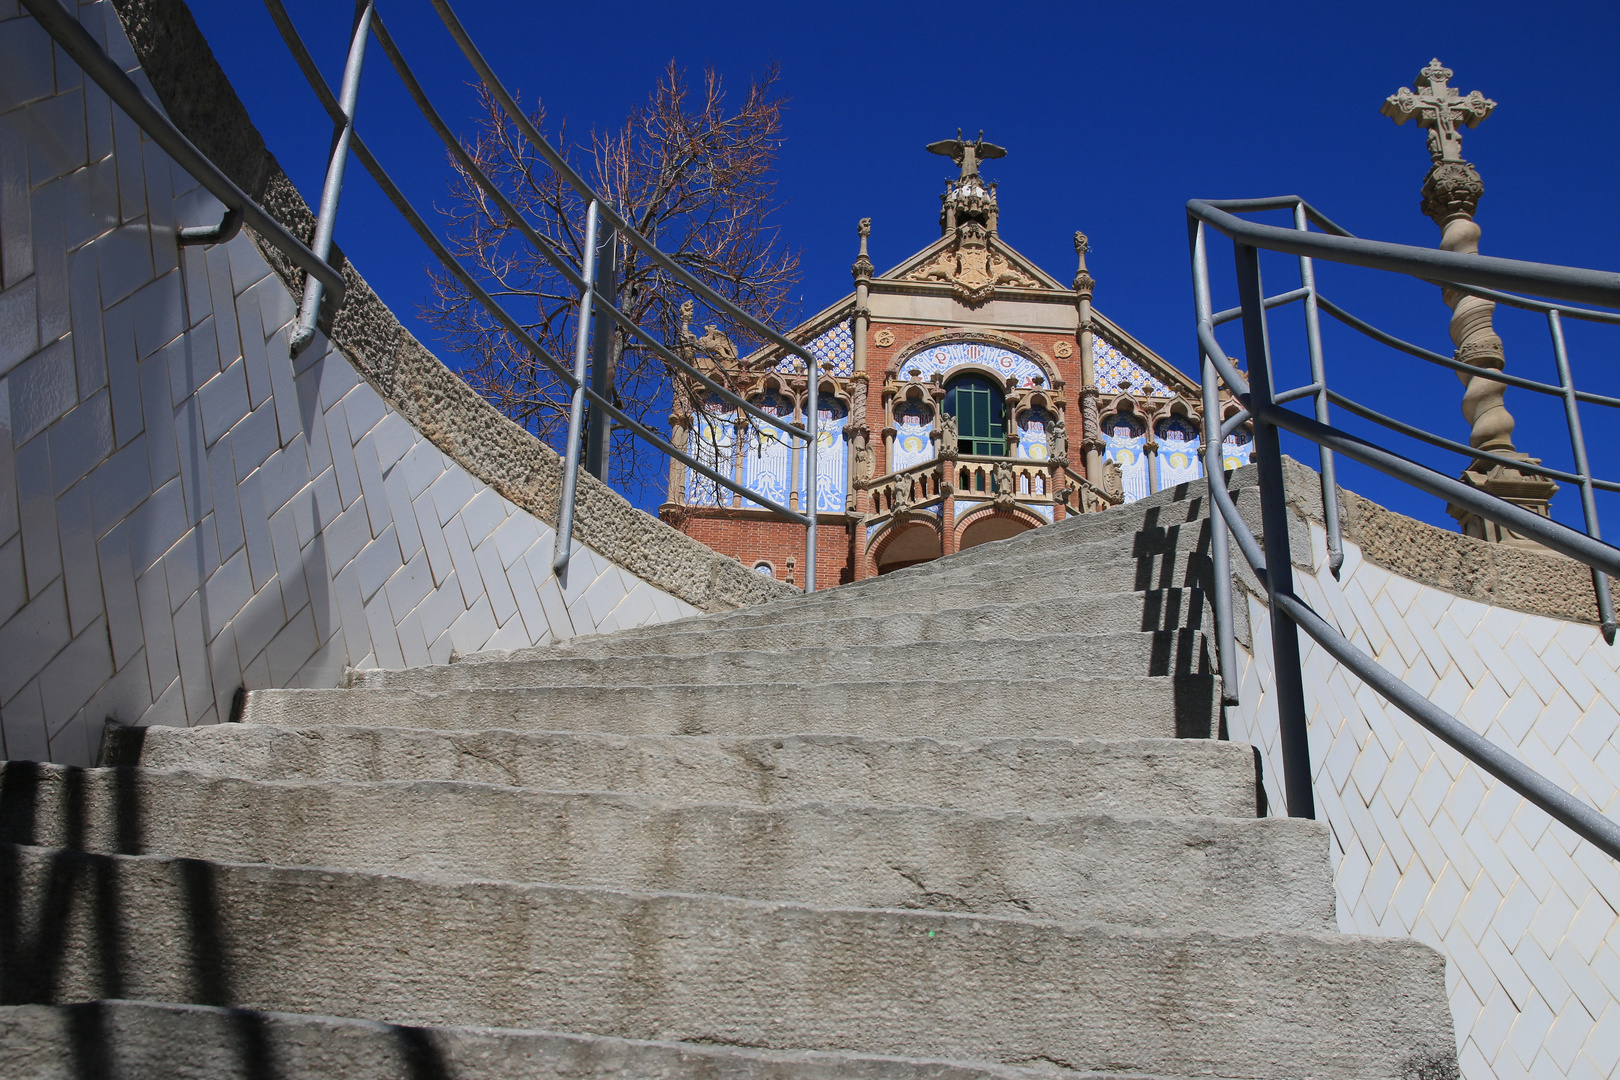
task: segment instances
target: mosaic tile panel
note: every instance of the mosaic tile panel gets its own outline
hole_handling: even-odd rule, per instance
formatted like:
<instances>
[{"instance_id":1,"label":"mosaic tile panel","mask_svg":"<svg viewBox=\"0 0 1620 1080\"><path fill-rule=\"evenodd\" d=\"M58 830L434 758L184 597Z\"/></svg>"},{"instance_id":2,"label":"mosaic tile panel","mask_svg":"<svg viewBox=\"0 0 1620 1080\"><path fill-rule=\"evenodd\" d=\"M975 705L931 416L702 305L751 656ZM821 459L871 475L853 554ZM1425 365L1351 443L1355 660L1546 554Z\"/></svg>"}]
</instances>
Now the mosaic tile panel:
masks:
<instances>
[{"instance_id":1,"label":"mosaic tile panel","mask_svg":"<svg viewBox=\"0 0 1620 1080\"><path fill-rule=\"evenodd\" d=\"M1174 397L1174 391L1100 336L1093 336L1093 350L1097 384L1100 391L1107 394L1127 393L1155 397Z\"/></svg>"},{"instance_id":2,"label":"mosaic tile panel","mask_svg":"<svg viewBox=\"0 0 1620 1080\"><path fill-rule=\"evenodd\" d=\"M0 3L0 56L30 58L27 71L0 68L0 438L0 584L0 712L0 757L91 764L104 719L192 726L226 719L236 687L337 686L346 668L443 663L456 651L517 647L695 614L695 609L579 547L564 581L550 575L553 530L461 469L390 408L322 336L294 363L287 358L295 303L245 234L223 246L175 248L174 227L216 223L223 210L99 94L84 94L81 74L15 7ZM116 57L133 55L111 3L78 4L77 15Z\"/></svg>"},{"instance_id":3,"label":"mosaic tile panel","mask_svg":"<svg viewBox=\"0 0 1620 1080\"><path fill-rule=\"evenodd\" d=\"M1443 952L1464 1080L1607 1078L1620 1074L1620 867L1475 767L1372 692L1302 634L1312 770L1318 814L1330 824L1339 925L1346 932L1415 937ZM1325 533L1312 525L1314 572L1295 569L1297 589L1316 611L1378 661L1478 731L1613 818L1620 815L1620 651L1606 644L1597 628L1495 608L1431 588L1373 565L1349 542L1338 580L1327 570ZM1226 710L1231 737L1260 747L1271 807L1283 806L1270 639L1265 607L1247 599L1254 649L1239 651L1240 707Z\"/></svg>"},{"instance_id":4,"label":"mosaic tile panel","mask_svg":"<svg viewBox=\"0 0 1620 1080\"><path fill-rule=\"evenodd\" d=\"M968 365L983 367L995 372L1003 379L1014 378L1019 386L1034 386L1036 379L1046 380L1046 375L1039 365L1026 357L1001 347L985 343L955 342L926 349L906 359L900 366L901 380L913 380L912 371L917 372L916 379L926 381L935 373L947 373L956 368Z\"/></svg>"}]
</instances>

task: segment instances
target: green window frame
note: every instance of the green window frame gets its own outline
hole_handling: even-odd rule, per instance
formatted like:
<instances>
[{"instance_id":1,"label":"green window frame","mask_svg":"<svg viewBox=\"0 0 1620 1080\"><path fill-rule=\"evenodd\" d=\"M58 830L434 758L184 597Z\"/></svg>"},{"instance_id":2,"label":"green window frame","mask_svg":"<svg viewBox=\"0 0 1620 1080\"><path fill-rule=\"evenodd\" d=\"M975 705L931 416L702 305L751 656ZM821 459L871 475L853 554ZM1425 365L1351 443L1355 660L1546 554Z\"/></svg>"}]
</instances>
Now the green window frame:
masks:
<instances>
[{"instance_id":1,"label":"green window frame","mask_svg":"<svg viewBox=\"0 0 1620 1080\"><path fill-rule=\"evenodd\" d=\"M965 374L948 383L944 406L945 412L957 419L959 451L964 454L984 456L1006 456L1007 451L1004 424L1005 404L1001 387L988 377L978 374Z\"/></svg>"}]
</instances>

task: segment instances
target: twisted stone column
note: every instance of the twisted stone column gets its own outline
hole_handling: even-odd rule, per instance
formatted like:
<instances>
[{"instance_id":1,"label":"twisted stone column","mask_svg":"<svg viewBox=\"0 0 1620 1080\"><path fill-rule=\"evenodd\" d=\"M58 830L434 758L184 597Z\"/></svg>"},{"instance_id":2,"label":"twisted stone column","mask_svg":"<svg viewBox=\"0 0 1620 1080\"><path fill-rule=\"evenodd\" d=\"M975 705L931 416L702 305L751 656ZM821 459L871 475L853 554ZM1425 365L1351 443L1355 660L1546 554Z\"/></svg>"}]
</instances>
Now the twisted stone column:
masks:
<instances>
[{"instance_id":1,"label":"twisted stone column","mask_svg":"<svg viewBox=\"0 0 1620 1080\"><path fill-rule=\"evenodd\" d=\"M1091 303L1095 282L1086 267L1085 256L1090 247L1088 239L1083 232L1075 232L1074 239L1079 265L1073 283L1078 310L1077 341L1081 364L1080 410L1081 416L1081 445L1086 479L1099 487L1103 484L1103 452L1105 445L1101 432L1098 402L1099 391L1096 382Z\"/></svg>"}]
</instances>

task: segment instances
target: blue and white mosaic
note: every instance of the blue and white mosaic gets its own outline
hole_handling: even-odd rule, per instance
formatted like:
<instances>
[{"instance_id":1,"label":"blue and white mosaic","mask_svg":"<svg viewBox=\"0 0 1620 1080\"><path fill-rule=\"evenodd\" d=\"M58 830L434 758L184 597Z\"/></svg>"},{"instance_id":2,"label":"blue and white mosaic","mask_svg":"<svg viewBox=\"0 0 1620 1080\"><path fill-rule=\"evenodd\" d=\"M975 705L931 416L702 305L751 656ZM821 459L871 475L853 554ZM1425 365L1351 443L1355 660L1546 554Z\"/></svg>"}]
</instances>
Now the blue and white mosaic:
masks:
<instances>
[{"instance_id":1,"label":"blue and white mosaic","mask_svg":"<svg viewBox=\"0 0 1620 1080\"><path fill-rule=\"evenodd\" d=\"M817 358L818 366L823 373L845 378L854 373L854 345L849 319L832 326L807 344L806 348ZM803 373L805 363L799 358L790 355L777 363L773 369L784 374Z\"/></svg>"},{"instance_id":2,"label":"blue and white mosaic","mask_svg":"<svg viewBox=\"0 0 1620 1080\"><path fill-rule=\"evenodd\" d=\"M1222 450L1223 468L1229 471L1248 464L1252 461L1253 443L1252 433L1247 430L1240 429L1227 436L1223 442Z\"/></svg>"},{"instance_id":3,"label":"blue and white mosaic","mask_svg":"<svg viewBox=\"0 0 1620 1080\"><path fill-rule=\"evenodd\" d=\"M930 460L935 456L931 435L934 425L933 411L917 401L907 401L894 410L896 432L893 451L893 460L890 467L891 471L899 471Z\"/></svg>"},{"instance_id":4,"label":"blue and white mosaic","mask_svg":"<svg viewBox=\"0 0 1620 1080\"><path fill-rule=\"evenodd\" d=\"M1133 502L1150 494L1148 467L1145 452L1145 430L1141 422L1130 416L1116 415L1105 418L1102 423L1105 446L1104 460L1113 462L1120 467L1125 502Z\"/></svg>"},{"instance_id":5,"label":"blue and white mosaic","mask_svg":"<svg viewBox=\"0 0 1620 1080\"><path fill-rule=\"evenodd\" d=\"M699 414L696 418L688 442L688 453L699 462L729 479L735 479L735 449L736 427L734 419ZM687 469L686 504L694 506L722 506L731 504L732 493L711 478L691 469Z\"/></svg>"},{"instance_id":6,"label":"blue and white mosaic","mask_svg":"<svg viewBox=\"0 0 1620 1080\"><path fill-rule=\"evenodd\" d=\"M795 474L794 463L795 451L785 433L761 422L748 436L748 448L742 459L742 483L781 505L787 505L789 493ZM763 410L784 419L792 419L795 405L788 399L772 391L753 401ZM742 505L752 508L763 508L758 503L745 499Z\"/></svg>"},{"instance_id":7,"label":"blue and white mosaic","mask_svg":"<svg viewBox=\"0 0 1620 1080\"><path fill-rule=\"evenodd\" d=\"M1110 394L1129 393L1141 396L1174 397L1174 391L1162 381L1154 377L1134 361L1124 355L1118 348L1099 337L1093 337L1093 347L1097 384L1100 391Z\"/></svg>"},{"instance_id":8,"label":"blue and white mosaic","mask_svg":"<svg viewBox=\"0 0 1620 1080\"><path fill-rule=\"evenodd\" d=\"M1014 378L1019 386L1034 386L1037 380L1047 381L1047 375L1037 363L1008 349L984 343L955 342L926 349L906 359L900 366L898 374L900 381L926 380L936 372L944 373L961 366L974 365L990 369L1003 379Z\"/></svg>"},{"instance_id":9,"label":"blue and white mosaic","mask_svg":"<svg viewBox=\"0 0 1620 1080\"><path fill-rule=\"evenodd\" d=\"M1159 443L1158 458L1159 485L1161 489L1202 478L1203 474L1198 432L1190 423L1177 417L1158 422L1155 428L1156 438Z\"/></svg>"},{"instance_id":10,"label":"blue and white mosaic","mask_svg":"<svg viewBox=\"0 0 1620 1080\"><path fill-rule=\"evenodd\" d=\"M1033 408L1019 419L1019 439L1017 449L1017 458L1044 462L1049 456L1049 435L1053 422L1051 415L1038 408Z\"/></svg>"}]
</instances>

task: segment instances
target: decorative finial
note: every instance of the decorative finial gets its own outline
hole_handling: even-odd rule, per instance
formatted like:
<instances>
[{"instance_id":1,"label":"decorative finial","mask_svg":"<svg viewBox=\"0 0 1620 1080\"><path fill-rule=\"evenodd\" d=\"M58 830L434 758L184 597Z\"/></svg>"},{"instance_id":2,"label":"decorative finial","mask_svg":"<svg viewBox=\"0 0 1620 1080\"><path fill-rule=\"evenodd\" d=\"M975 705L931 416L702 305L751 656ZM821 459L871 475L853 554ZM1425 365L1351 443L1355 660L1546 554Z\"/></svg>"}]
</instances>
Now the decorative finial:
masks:
<instances>
[{"instance_id":1,"label":"decorative finial","mask_svg":"<svg viewBox=\"0 0 1620 1080\"><path fill-rule=\"evenodd\" d=\"M857 282L870 279L873 275L874 267L868 255L867 246L870 233L871 218L863 218L858 221L857 231L859 239L859 250L857 258L852 267L852 275Z\"/></svg>"},{"instance_id":2,"label":"decorative finial","mask_svg":"<svg viewBox=\"0 0 1620 1080\"><path fill-rule=\"evenodd\" d=\"M1453 73L1436 58L1421 70L1415 80L1416 90L1403 87L1387 98L1380 111L1400 126L1410 119L1416 119L1419 126L1428 131L1428 146L1433 163L1462 162L1460 126L1473 129L1494 110L1496 103L1475 90L1464 96L1448 85Z\"/></svg>"},{"instance_id":3,"label":"decorative finial","mask_svg":"<svg viewBox=\"0 0 1620 1080\"><path fill-rule=\"evenodd\" d=\"M1089 273L1086 264L1086 255L1089 250L1089 238L1082 231L1075 231L1074 236L1074 244L1078 260L1078 268L1073 284L1074 290L1085 297L1089 298L1096 283Z\"/></svg>"}]
</instances>

